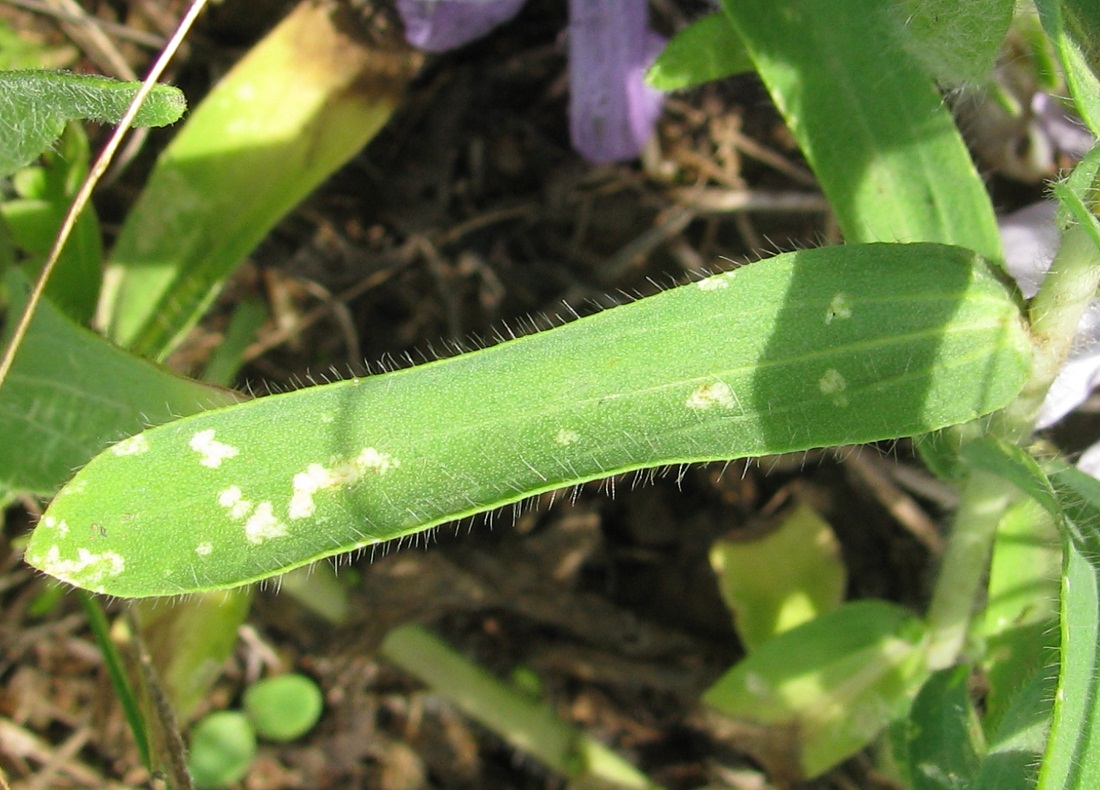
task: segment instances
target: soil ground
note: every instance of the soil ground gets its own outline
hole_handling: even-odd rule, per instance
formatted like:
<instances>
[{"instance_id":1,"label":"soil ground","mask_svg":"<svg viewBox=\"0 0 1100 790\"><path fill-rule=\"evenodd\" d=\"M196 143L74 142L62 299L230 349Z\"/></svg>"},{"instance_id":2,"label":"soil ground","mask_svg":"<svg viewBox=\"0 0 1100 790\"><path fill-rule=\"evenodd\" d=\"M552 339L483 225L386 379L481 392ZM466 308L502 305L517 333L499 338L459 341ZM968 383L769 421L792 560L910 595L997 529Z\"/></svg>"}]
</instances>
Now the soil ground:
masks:
<instances>
[{"instance_id":1,"label":"soil ground","mask_svg":"<svg viewBox=\"0 0 1100 790\"><path fill-rule=\"evenodd\" d=\"M718 536L759 533L795 500L809 503L832 524L843 550L850 598L880 597L921 610L948 507L904 443L661 472L585 486L550 505L548 497L341 564L353 615L336 626L275 589L259 590L237 646L202 710L236 705L243 687L262 674L293 669L315 678L325 693L325 714L312 734L289 745L264 744L245 788L559 788L565 783L377 656L379 641L393 625L417 620L487 669L505 678L521 668L537 675L543 696L566 719L610 745L667 788L791 786L790 757L768 733L723 724L700 708L699 694L742 654L708 562L708 550ZM175 364L192 371L206 358L235 302L256 295L272 310L240 379L256 390L284 388L304 380L363 370L363 359L397 366L451 345L478 346L508 327L520 332L555 321L564 301L583 313L777 252L837 241L837 233L811 174L757 79L743 75L670 97L654 144L641 162L596 167L586 163L568 146L563 1L531 0L513 23L460 52L429 59L385 131L281 224L250 258ZM69 595L43 615L32 608L44 585L6 548L0 586L0 764L15 786L30 788L144 786L146 780L78 602ZM173 76L194 105L217 77L290 8L284 2L230 0L209 10ZM115 230L170 131L152 133L127 169L97 200L107 233ZM181 4L117 0L83 5L100 18L155 32L179 16ZM807 788L891 787L860 756ZM706 2L654 1L654 22L668 32L705 10ZM5 17L55 42L66 37L47 17L4 8ZM1038 193L989 171L1005 205ZM152 50L114 39L130 66L141 73ZM722 207L731 194L755 201L751 212ZM28 521L15 511L5 534L14 538ZM99 71L84 52L74 65Z\"/></svg>"}]
</instances>

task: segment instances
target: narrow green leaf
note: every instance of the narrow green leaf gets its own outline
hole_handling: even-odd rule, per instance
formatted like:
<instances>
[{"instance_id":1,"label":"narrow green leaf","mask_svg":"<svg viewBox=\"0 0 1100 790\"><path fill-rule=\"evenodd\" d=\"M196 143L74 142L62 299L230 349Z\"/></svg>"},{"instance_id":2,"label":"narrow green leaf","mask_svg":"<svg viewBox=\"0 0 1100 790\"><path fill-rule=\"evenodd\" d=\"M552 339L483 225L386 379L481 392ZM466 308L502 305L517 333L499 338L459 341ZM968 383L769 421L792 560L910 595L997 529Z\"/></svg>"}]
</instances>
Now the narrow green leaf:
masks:
<instances>
[{"instance_id":1,"label":"narrow green leaf","mask_svg":"<svg viewBox=\"0 0 1100 790\"><path fill-rule=\"evenodd\" d=\"M111 444L151 426L183 415L240 401L244 396L180 377L163 368L136 359L67 319L47 301L41 302L0 396L0 483L13 489L51 495L76 469ZM11 270L5 280L11 310L15 315L22 308L29 286L20 272Z\"/></svg>"},{"instance_id":2,"label":"narrow green leaf","mask_svg":"<svg viewBox=\"0 0 1100 790\"><path fill-rule=\"evenodd\" d=\"M163 360L205 311L227 277L285 214L364 146L389 118L420 58L410 50L395 50L350 36L357 23L345 17L353 12L304 2L269 34L212 89L159 158L148 183L125 222L108 264L108 280L115 285L103 298L109 316L108 337L142 356Z\"/></svg>"},{"instance_id":3,"label":"narrow green leaf","mask_svg":"<svg viewBox=\"0 0 1100 790\"><path fill-rule=\"evenodd\" d=\"M109 623L100 602L83 591L79 591L78 596L93 635L100 649L106 670L116 697L122 707L125 718L133 736L143 765L152 771L153 765L149 734L147 729L145 717L126 671L123 658L111 637Z\"/></svg>"},{"instance_id":4,"label":"narrow green leaf","mask_svg":"<svg viewBox=\"0 0 1100 790\"><path fill-rule=\"evenodd\" d=\"M909 759L913 790L971 790L978 773L984 746L984 740L977 714L970 697L969 683L970 667L964 665L937 671L925 682L910 708L908 721Z\"/></svg>"},{"instance_id":5,"label":"narrow green leaf","mask_svg":"<svg viewBox=\"0 0 1100 790\"><path fill-rule=\"evenodd\" d=\"M892 603L870 600L853 602L783 634L763 645L725 674L703 696L704 703L733 718L753 721L797 734L800 770L808 778L815 777L868 745L890 721L903 713L925 677L922 643L923 625L919 619Z\"/></svg>"},{"instance_id":6,"label":"narrow green leaf","mask_svg":"<svg viewBox=\"0 0 1100 790\"><path fill-rule=\"evenodd\" d=\"M0 176L5 176L30 163L60 136L67 121L85 119L117 124L140 88L140 83L119 81L100 76L75 74L70 72L32 69L0 72ZM171 86L157 85L143 104L134 122L134 126L162 126L178 121L187 107L182 92Z\"/></svg>"},{"instance_id":7,"label":"narrow green leaf","mask_svg":"<svg viewBox=\"0 0 1100 790\"><path fill-rule=\"evenodd\" d=\"M922 66L893 39L896 22L888 3L868 3L863 0L723 0L723 5L828 197L847 241L934 241L968 247L997 262L1003 258L992 206L950 114Z\"/></svg>"},{"instance_id":8,"label":"narrow green leaf","mask_svg":"<svg viewBox=\"0 0 1100 790\"><path fill-rule=\"evenodd\" d=\"M1052 475L1051 479L1062 505L1070 535L1064 543L1064 564L1061 603L1061 665L1052 726L1038 786L1042 790L1090 790L1100 786L1100 675L1096 672L1100 662L1100 481L1068 465Z\"/></svg>"},{"instance_id":9,"label":"narrow green leaf","mask_svg":"<svg viewBox=\"0 0 1100 790\"><path fill-rule=\"evenodd\" d=\"M411 369L268 397L155 428L96 457L55 500L31 539L26 561L69 582L114 595L138 597L226 587L261 579L319 558L400 537L544 492L640 468L757 455L907 435L967 420L1001 407L1015 396L1029 368L1029 349L1016 304L1004 285L971 252L937 245L863 245L789 253L501 345Z\"/></svg>"},{"instance_id":10,"label":"narrow green leaf","mask_svg":"<svg viewBox=\"0 0 1100 790\"><path fill-rule=\"evenodd\" d=\"M201 376L202 381L223 386L231 386L241 366L243 354L266 319L268 314L267 309L262 300L254 297L246 297L237 304L223 338L212 354Z\"/></svg>"},{"instance_id":11,"label":"narrow green leaf","mask_svg":"<svg viewBox=\"0 0 1100 790\"><path fill-rule=\"evenodd\" d=\"M724 13L716 12L701 18L677 33L647 72L646 81L651 87L663 91L679 90L753 70L753 64L740 41L735 30Z\"/></svg>"}]
</instances>

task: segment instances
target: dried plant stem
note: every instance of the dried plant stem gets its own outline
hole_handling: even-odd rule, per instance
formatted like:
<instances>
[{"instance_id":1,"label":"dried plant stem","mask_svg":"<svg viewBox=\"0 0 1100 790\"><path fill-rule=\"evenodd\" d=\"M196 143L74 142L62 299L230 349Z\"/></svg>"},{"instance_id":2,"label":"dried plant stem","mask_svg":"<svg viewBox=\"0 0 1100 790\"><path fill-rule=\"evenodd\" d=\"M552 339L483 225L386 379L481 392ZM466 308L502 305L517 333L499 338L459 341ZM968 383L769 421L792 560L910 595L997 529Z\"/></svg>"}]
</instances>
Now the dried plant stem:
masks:
<instances>
[{"instance_id":1,"label":"dried plant stem","mask_svg":"<svg viewBox=\"0 0 1100 790\"><path fill-rule=\"evenodd\" d=\"M208 0L192 0L178 27L152 66L123 116L89 170L64 217L52 247L28 299L0 363L0 388L4 384L55 266L80 214L86 206L96 185L103 176L143 103L185 38L194 22L205 6Z\"/></svg>"}]
</instances>

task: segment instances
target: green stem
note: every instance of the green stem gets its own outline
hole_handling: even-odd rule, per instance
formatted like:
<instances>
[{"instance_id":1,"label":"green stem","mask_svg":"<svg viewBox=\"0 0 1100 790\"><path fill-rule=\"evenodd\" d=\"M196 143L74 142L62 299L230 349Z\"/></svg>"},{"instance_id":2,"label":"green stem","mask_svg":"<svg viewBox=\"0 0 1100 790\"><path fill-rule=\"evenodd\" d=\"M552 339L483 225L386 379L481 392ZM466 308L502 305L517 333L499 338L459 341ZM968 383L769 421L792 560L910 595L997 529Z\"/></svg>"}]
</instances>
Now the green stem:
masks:
<instances>
[{"instance_id":1,"label":"green stem","mask_svg":"<svg viewBox=\"0 0 1100 790\"><path fill-rule=\"evenodd\" d=\"M479 666L462 657L440 640L418 625L405 625L393 629L386 637L381 648L382 655L404 670L418 677L468 715L495 732L510 743L576 784L625 788L657 788L655 784L636 768L602 744L580 732L564 721L550 708L496 679Z\"/></svg>"},{"instance_id":2,"label":"green stem","mask_svg":"<svg viewBox=\"0 0 1100 790\"><path fill-rule=\"evenodd\" d=\"M1002 411L989 425L988 434L1021 443L1031 435L1046 393L1068 357L1080 319L1100 283L1100 252L1085 227L1078 224L1064 233L1061 247L1040 290L1029 306L1030 332L1035 354L1030 377L1015 402ZM929 663L935 669L951 665L962 652L987 570L999 521L1016 494L1002 478L974 470L963 485L962 496L927 616L931 639Z\"/></svg>"},{"instance_id":3,"label":"green stem","mask_svg":"<svg viewBox=\"0 0 1100 790\"><path fill-rule=\"evenodd\" d=\"M937 580L927 618L930 636L929 664L932 669L940 669L953 664L964 646L977 600L981 592L998 526L1005 510L1012 500L1014 492L1002 478L982 471L973 471L965 482L959 507Z\"/></svg>"}]
</instances>

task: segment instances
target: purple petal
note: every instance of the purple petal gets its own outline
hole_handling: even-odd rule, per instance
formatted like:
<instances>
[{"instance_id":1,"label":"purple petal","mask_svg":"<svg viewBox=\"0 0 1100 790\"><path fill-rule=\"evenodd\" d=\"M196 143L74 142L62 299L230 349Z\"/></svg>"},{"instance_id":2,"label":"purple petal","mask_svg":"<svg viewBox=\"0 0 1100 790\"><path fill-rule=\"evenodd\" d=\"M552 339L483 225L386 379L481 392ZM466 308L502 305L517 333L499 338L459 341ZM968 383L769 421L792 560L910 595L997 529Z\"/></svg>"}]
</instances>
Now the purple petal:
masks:
<instances>
[{"instance_id":1,"label":"purple petal","mask_svg":"<svg viewBox=\"0 0 1100 790\"><path fill-rule=\"evenodd\" d=\"M397 9L405 28L405 36L409 43L420 49L433 52L440 52L456 48L484 36L496 27L514 17L526 0L397 0Z\"/></svg>"},{"instance_id":2,"label":"purple petal","mask_svg":"<svg viewBox=\"0 0 1100 790\"><path fill-rule=\"evenodd\" d=\"M664 46L665 40L647 29L647 0L569 0L570 128L573 146L591 162L602 163L635 158L652 135L663 101L663 94L645 85L643 79L645 70Z\"/></svg>"}]
</instances>

